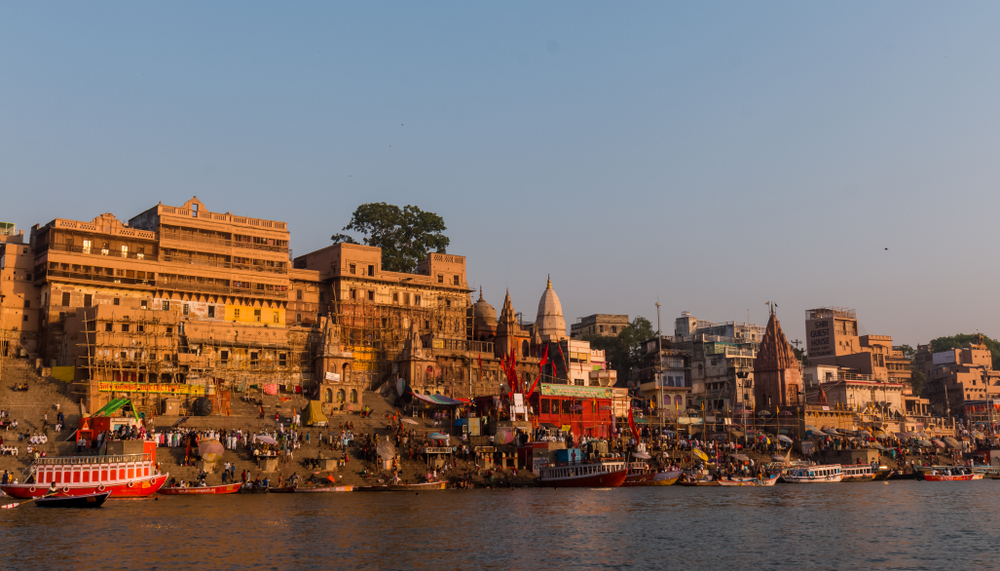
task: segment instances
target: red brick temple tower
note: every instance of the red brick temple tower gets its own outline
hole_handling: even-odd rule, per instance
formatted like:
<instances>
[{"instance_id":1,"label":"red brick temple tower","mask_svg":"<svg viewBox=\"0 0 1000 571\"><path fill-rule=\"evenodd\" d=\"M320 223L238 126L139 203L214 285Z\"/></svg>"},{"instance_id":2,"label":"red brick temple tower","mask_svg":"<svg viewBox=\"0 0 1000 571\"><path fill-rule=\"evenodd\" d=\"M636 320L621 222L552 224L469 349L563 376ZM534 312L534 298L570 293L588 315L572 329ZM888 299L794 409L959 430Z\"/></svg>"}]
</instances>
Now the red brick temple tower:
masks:
<instances>
[{"instance_id":1,"label":"red brick temple tower","mask_svg":"<svg viewBox=\"0 0 1000 571\"><path fill-rule=\"evenodd\" d=\"M802 388L802 381L800 365L779 324L772 305L769 321L754 364L754 391L757 409L771 409L792 407L802 404L799 393Z\"/></svg>"}]
</instances>

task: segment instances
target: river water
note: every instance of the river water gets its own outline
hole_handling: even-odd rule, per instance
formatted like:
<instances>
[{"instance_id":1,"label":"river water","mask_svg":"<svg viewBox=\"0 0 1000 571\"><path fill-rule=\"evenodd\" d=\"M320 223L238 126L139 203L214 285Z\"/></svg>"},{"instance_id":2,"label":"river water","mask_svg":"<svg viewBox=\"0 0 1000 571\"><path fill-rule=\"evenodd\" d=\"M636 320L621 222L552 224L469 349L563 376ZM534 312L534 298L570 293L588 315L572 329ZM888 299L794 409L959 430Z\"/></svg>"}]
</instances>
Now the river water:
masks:
<instances>
[{"instance_id":1,"label":"river water","mask_svg":"<svg viewBox=\"0 0 1000 571\"><path fill-rule=\"evenodd\" d=\"M199 569L526 569L964 569L1000 569L998 517L1000 510L1000 481L986 480L962 483L902 481L841 484L778 485L770 488L668 487L597 490L545 489L446 491L414 493L352 493L243 495L208 497L162 497L157 500L111 500L98 510L45 510L28 506L0 512L0 569L114 570Z\"/></svg>"}]
</instances>

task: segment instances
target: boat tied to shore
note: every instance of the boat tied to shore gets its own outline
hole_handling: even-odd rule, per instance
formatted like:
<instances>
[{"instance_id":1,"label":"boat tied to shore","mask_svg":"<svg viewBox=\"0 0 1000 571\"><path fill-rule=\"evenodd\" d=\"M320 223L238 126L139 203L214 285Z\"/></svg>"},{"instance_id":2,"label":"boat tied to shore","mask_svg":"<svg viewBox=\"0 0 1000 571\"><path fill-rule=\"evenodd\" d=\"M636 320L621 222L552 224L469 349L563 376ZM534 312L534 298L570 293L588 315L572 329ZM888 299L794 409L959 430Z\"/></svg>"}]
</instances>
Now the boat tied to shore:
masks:
<instances>
[{"instance_id":1,"label":"boat tied to shore","mask_svg":"<svg viewBox=\"0 0 1000 571\"><path fill-rule=\"evenodd\" d=\"M538 483L543 487L578 487L603 488L622 487L628 474L628 469L625 462L616 458L588 462L558 462L552 466L544 466L540 467Z\"/></svg>"},{"instance_id":2,"label":"boat tied to shore","mask_svg":"<svg viewBox=\"0 0 1000 571\"><path fill-rule=\"evenodd\" d=\"M842 465L842 482L857 482L870 481L874 480L876 476L876 472L870 464L857 464L855 465Z\"/></svg>"},{"instance_id":3,"label":"boat tied to shore","mask_svg":"<svg viewBox=\"0 0 1000 571\"><path fill-rule=\"evenodd\" d=\"M215 486L205 486L183 487L178 486L168 487L162 487L157 493L164 495L207 495L230 494L238 493L241 486L240 482Z\"/></svg>"},{"instance_id":4,"label":"boat tied to shore","mask_svg":"<svg viewBox=\"0 0 1000 571\"><path fill-rule=\"evenodd\" d=\"M768 487L773 486L777 481L780 475L774 474L775 475L756 477L728 477L717 480L718 486L733 487Z\"/></svg>"},{"instance_id":5,"label":"boat tied to shore","mask_svg":"<svg viewBox=\"0 0 1000 571\"><path fill-rule=\"evenodd\" d=\"M647 486L668 486L676 483L681 474L681 470L667 471L656 471L652 469L644 462L633 462L628 464L628 473L622 486L626 487Z\"/></svg>"},{"instance_id":6,"label":"boat tied to shore","mask_svg":"<svg viewBox=\"0 0 1000 571\"><path fill-rule=\"evenodd\" d=\"M843 477L842 466L838 464L830 465L818 465L792 468L786 471L782 474L782 480L786 483L838 483L842 481Z\"/></svg>"},{"instance_id":7,"label":"boat tied to shore","mask_svg":"<svg viewBox=\"0 0 1000 571\"><path fill-rule=\"evenodd\" d=\"M105 492L109 492L111 498L140 498L153 496L165 483L170 474L158 474L155 460L156 442L144 441L142 445L143 453L61 457L44 457L36 459L24 472L24 483L0 485L0 489L8 496L21 499L33 499L42 497L50 493L53 486L64 497L86 496Z\"/></svg>"},{"instance_id":8,"label":"boat tied to shore","mask_svg":"<svg viewBox=\"0 0 1000 571\"><path fill-rule=\"evenodd\" d=\"M343 486L310 487L299 487L295 488L295 493L321 493L344 492L351 492L355 487L351 485L345 485Z\"/></svg>"},{"instance_id":9,"label":"boat tied to shore","mask_svg":"<svg viewBox=\"0 0 1000 571\"><path fill-rule=\"evenodd\" d=\"M390 484L353 487L353 491L366 492L393 491L418 491L445 490L447 486L447 481L430 481L432 482Z\"/></svg>"}]
</instances>

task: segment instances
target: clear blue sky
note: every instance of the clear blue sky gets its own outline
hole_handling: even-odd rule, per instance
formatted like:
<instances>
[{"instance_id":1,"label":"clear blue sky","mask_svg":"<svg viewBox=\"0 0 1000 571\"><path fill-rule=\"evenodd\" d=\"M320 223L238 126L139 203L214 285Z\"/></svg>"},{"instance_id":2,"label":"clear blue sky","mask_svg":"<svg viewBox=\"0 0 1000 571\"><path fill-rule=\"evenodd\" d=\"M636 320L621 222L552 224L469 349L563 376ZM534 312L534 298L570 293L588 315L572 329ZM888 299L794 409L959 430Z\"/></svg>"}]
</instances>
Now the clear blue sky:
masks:
<instances>
[{"instance_id":1,"label":"clear blue sky","mask_svg":"<svg viewBox=\"0 0 1000 571\"><path fill-rule=\"evenodd\" d=\"M159 202L178 205L196 194L210 209L289 222L296 254L324 247L361 202L411 203L444 216L453 253L468 256L468 278L498 308L508 287L517 310L533 317L549 273L569 320L593 313L641 314L655 323L658 296L666 332L683 309L708 320L766 322L766 300L775 300L788 337L803 338L804 309L832 305L857 308L862 333L886 334L911 345L942 335L979 331L1000 338L995 242L1000 172L1000 3L834 2L502 2L239 2L2 2L0 8L0 218L25 228L59 217L86 220L107 211L126 219Z\"/></svg>"}]
</instances>

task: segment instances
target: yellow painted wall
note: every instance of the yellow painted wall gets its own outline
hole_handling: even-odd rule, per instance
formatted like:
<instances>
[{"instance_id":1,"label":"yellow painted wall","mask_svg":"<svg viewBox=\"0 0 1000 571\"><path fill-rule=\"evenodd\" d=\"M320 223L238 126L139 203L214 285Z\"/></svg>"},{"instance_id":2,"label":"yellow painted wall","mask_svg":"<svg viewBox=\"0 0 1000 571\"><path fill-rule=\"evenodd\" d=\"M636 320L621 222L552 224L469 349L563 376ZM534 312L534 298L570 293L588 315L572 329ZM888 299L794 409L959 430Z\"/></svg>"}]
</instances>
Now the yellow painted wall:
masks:
<instances>
[{"instance_id":1,"label":"yellow painted wall","mask_svg":"<svg viewBox=\"0 0 1000 571\"><path fill-rule=\"evenodd\" d=\"M375 354L374 349L368 347L356 346L350 347L353 357L352 370L357 371L376 372Z\"/></svg>"},{"instance_id":2,"label":"yellow painted wall","mask_svg":"<svg viewBox=\"0 0 1000 571\"><path fill-rule=\"evenodd\" d=\"M266 324L270 327L285 327L285 310L282 308L256 308L251 306L235 305L226 304L225 309L225 320L227 321L262 326ZM254 312L259 309L261 314L259 323ZM277 320L274 318L277 314Z\"/></svg>"}]
</instances>

